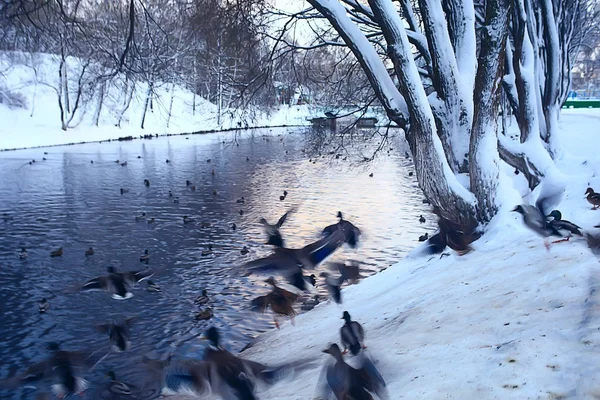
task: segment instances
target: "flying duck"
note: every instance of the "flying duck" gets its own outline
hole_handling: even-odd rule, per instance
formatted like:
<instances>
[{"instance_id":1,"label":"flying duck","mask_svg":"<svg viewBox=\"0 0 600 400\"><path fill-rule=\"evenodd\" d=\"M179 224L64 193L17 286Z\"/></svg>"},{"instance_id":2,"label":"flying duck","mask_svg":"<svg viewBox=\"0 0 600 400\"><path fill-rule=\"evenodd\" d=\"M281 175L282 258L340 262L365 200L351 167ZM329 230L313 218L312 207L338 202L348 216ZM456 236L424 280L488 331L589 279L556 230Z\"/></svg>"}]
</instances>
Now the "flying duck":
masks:
<instances>
[{"instance_id":1,"label":"flying duck","mask_svg":"<svg viewBox=\"0 0 600 400\"><path fill-rule=\"evenodd\" d=\"M346 354L349 349L352 355L357 355L360 351L361 347L366 348L364 344L365 333L360 323L351 320L350 314L346 311L344 311L342 319L345 319L345 324L340 328L340 332L341 342L344 347L342 354Z\"/></svg>"},{"instance_id":2,"label":"flying duck","mask_svg":"<svg viewBox=\"0 0 600 400\"><path fill-rule=\"evenodd\" d=\"M343 219L343 215L341 211L338 210L337 217L339 219L338 223L325 227L322 232L322 236L326 237L339 230L341 230L344 234L344 240L351 248L355 248L358 243L359 237L361 233L360 229L348 221Z\"/></svg>"},{"instance_id":3,"label":"flying duck","mask_svg":"<svg viewBox=\"0 0 600 400\"><path fill-rule=\"evenodd\" d=\"M290 363L274 367L269 366L237 357L222 347L219 332L215 327L210 327L206 333L206 337L209 341L209 345L206 349L204 355L204 359L217 376L212 381L213 392L220 394L222 398L242 400L252 400L256 399L254 391L256 381L260 381L267 384L273 384L297 370L303 367L306 363L300 362Z\"/></svg>"},{"instance_id":4,"label":"flying duck","mask_svg":"<svg viewBox=\"0 0 600 400\"><path fill-rule=\"evenodd\" d=\"M108 292L114 299L121 300L127 299L133 297L133 295L130 291L131 287L140 282L153 276L155 271L150 269L138 271L119 272L118 273L114 267L107 267L107 275L94 278L86 282L80 290L80 291L85 292L102 290Z\"/></svg>"},{"instance_id":5,"label":"flying duck","mask_svg":"<svg viewBox=\"0 0 600 400\"><path fill-rule=\"evenodd\" d=\"M335 361L331 364L325 366L322 376L324 376L326 381L320 385L321 398L326 399L330 398L332 392L336 399L343 400L351 400L356 399L373 400L373 392L381 399L388 399L386 384L381 375L371 360L365 356L360 361L360 368L355 368L349 365L343 360L343 356L337 344L333 344L323 351L323 352L331 355Z\"/></svg>"},{"instance_id":6,"label":"flying duck","mask_svg":"<svg viewBox=\"0 0 600 400\"><path fill-rule=\"evenodd\" d=\"M427 245L427 253L432 254L441 253L447 247L449 247L457 252L460 256L464 255L473 250L470 245L476 238L474 228L469 225L463 225L453 222L442 216L440 208L434 205L433 211L438 217L438 232L426 239Z\"/></svg>"},{"instance_id":7,"label":"flying duck","mask_svg":"<svg viewBox=\"0 0 600 400\"><path fill-rule=\"evenodd\" d=\"M588 196L586 197L588 202L593 205L592 209L595 210L599 208L600 206L600 193L596 193L593 188L589 187L588 187L585 193Z\"/></svg>"},{"instance_id":8,"label":"flying duck","mask_svg":"<svg viewBox=\"0 0 600 400\"><path fill-rule=\"evenodd\" d=\"M96 326L97 331L106 335L109 337L113 351L117 352L121 352L129 350L131 344L130 339L130 328L133 323L134 318L129 318L119 323L112 323L104 324Z\"/></svg>"},{"instance_id":9,"label":"flying duck","mask_svg":"<svg viewBox=\"0 0 600 400\"><path fill-rule=\"evenodd\" d=\"M360 270L358 265L354 264L348 264L336 262L332 262L334 263L329 263L329 268L333 270L338 270L341 275L342 282L347 280L351 283L356 283L360 277Z\"/></svg>"},{"instance_id":10,"label":"flying duck","mask_svg":"<svg viewBox=\"0 0 600 400\"><path fill-rule=\"evenodd\" d=\"M284 243L281 235L279 229L285 222L287 218L295 209L291 209L282 215L276 224L269 224L265 218L261 218L259 222L263 225L268 236L267 244L269 244L278 247L284 247Z\"/></svg>"},{"instance_id":11,"label":"flying duck","mask_svg":"<svg viewBox=\"0 0 600 400\"><path fill-rule=\"evenodd\" d=\"M341 285L343 284L344 280L342 276L338 277L334 277L330 275L326 272L323 272L319 275L325 279L325 284L331 299L332 299L338 304L342 304L341 291Z\"/></svg>"},{"instance_id":12,"label":"flying duck","mask_svg":"<svg viewBox=\"0 0 600 400\"><path fill-rule=\"evenodd\" d=\"M523 217L523 222L528 228L544 238L544 246L549 249L549 244L546 239L551 236L562 237L560 233L548 223L544 215L539 208L528 204L523 204L515 207L512 211L520 213Z\"/></svg>"},{"instance_id":13,"label":"flying duck","mask_svg":"<svg viewBox=\"0 0 600 400\"><path fill-rule=\"evenodd\" d=\"M62 398L68 395L75 394L82 394L88 386L87 381L80 377L81 373L91 367L95 364L91 354L78 351L69 351L61 350L58 343L50 343L47 348L52 354L45 360L33 365L21 374L3 381L0 385L10 389L14 388L32 381L45 380L50 380L52 383L52 391L57 397Z\"/></svg>"},{"instance_id":14,"label":"flying duck","mask_svg":"<svg viewBox=\"0 0 600 400\"><path fill-rule=\"evenodd\" d=\"M273 277L269 277L265 282L272 286L271 292L266 295L260 296L251 301L252 310L258 312L265 312L270 307L274 314L273 318L276 326L279 330L280 327L277 319L277 315L288 316L291 318L292 324L294 323L294 316L297 314L293 307L294 302L298 299L298 293L293 289L289 287L285 289L278 284Z\"/></svg>"}]
</instances>

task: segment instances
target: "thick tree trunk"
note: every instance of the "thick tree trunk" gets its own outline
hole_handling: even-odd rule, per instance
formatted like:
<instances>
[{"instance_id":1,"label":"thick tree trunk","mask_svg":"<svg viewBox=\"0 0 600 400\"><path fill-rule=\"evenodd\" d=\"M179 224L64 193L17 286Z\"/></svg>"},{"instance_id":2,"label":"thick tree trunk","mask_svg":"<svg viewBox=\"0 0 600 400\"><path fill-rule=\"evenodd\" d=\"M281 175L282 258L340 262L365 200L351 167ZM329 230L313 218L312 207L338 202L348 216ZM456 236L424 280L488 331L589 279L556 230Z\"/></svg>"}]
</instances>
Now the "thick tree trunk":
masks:
<instances>
[{"instance_id":1,"label":"thick tree trunk","mask_svg":"<svg viewBox=\"0 0 600 400\"><path fill-rule=\"evenodd\" d=\"M479 65L476 78L474 94L475 111L473 128L471 133L469 166L471 189L477 200L477 219L481 222L489 222L497 212L499 206L496 202L497 191L499 179L499 160L497 144L497 122L499 93L504 53L503 49L506 41L507 33L508 13L510 0L488 0L486 6L486 22L481 40L481 48L479 58Z\"/></svg>"}]
</instances>

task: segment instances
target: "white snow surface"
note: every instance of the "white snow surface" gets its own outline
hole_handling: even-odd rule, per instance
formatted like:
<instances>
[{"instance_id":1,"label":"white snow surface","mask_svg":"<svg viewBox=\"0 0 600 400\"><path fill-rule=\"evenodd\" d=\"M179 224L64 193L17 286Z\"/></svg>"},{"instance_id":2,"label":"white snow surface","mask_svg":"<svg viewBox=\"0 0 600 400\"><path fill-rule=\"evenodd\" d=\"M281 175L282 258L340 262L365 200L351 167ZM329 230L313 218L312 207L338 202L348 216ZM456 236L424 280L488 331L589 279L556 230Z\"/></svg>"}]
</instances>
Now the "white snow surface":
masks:
<instances>
[{"instance_id":1,"label":"white snow surface","mask_svg":"<svg viewBox=\"0 0 600 400\"><path fill-rule=\"evenodd\" d=\"M333 342L339 343L342 311L346 310L365 327L367 349L387 383L391 399L591 399L600 397L600 265L582 240L553 244L547 252L541 239L523 226L520 215L509 211L528 193L520 175L514 176L509 168L504 168L501 177L505 205L490 225L488 233L473 245L474 251L462 257L453 254L445 258L420 256L418 247L405 259L384 271L343 290L343 305L321 303L314 310L296 317L295 327L289 323L260 336L257 343L241 355L245 358L270 364L310 358L317 362L316 366L269 388L260 388L258 399L313 400L321 367L331 356L320 352ZM600 212L592 211L583 194L588 185L600 190L600 160L599 156L600 110L565 110L561 119L561 132L565 153L557 167L568 177L567 190L559 207L565 218L589 230L600 222Z\"/></svg>"},{"instance_id":2,"label":"white snow surface","mask_svg":"<svg viewBox=\"0 0 600 400\"><path fill-rule=\"evenodd\" d=\"M221 125L217 123L217 106L196 95L196 111L193 111L193 93L181 86L168 83L156 83L156 95L153 101L153 110L146 113L145 129L140 128L148 85L143 82L137 82L131 105L124 114L120 127L116 126L126 98L122 76L117 76L107 90L98 125L93 124L98 102L98 88L85 107L79 109L70 128L66 132L61 129L60 113L57 98L59 57L51 54L29 54L14 52L0 52L0 150L96 141L149 134L174 134L241 127L252 127L308 125L307 119L316 112L309 106L283 106L274 113L243 114L234 110L224 110ZM72 104L74 104L77 78L81 67L81 60L69 56L67 60ZM25 107L11 107L2 101L2 92L20 96L25 102ZM173 96L172 116L168 118L172 90Z\"/></svg>"}]
</instances>

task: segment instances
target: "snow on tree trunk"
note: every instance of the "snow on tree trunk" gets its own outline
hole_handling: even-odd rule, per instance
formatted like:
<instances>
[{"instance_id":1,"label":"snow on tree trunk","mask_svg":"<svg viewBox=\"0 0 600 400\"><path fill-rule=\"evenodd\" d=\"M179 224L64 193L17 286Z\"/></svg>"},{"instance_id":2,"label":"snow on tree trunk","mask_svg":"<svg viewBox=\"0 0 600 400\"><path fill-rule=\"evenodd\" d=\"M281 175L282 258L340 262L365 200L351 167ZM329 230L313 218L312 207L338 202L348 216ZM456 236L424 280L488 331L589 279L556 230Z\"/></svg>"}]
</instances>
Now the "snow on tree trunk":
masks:
<instances>
[{"instance_id":1,"label":"snow on tree trunk","mask_svg":"<svg viewBox=\"0 0 600 400\"><path fill-rule=\"evenodd\" d=\"M170 121L172 114L173 103L174 97L174 91L175 85L173 82L172 85L170 96L170 101L168 115L166 125L167 129L169 127Z\"/></svg>"},{"instance_id":2,"label":"snow on tree trunk","mask_svg":"<svg viewBox=\"0 0 600 400\"><path fill-rule=\"evenodd\" d=\"M503 47L506 41L508 17L507 12L511 0L488 0L486 7L486 23L481 40L481 47L474 93L474 122L471 134L469 160L470 185L477 200L477 217L480 222L488 222L497 212L499 205L496 200L499 177L499 159L497 145L497 115L499 96L499 88L504 54Z\"/></svg>"},{"instance_id":3,"label":"snow on tree trunk","mask_svg":"<svg viewBox=\"0 0 600 400\"><path fill-rule=\"evenodd\" d=\"M101 85L100 84L100 89L98 97L98 102L96 112L94 118L94 124L99 127L99 121L101 113L105 95L106 81L103 81Z\"/></svg>"},{"instance_id":4,"label":"snow on tree trunk","mask_svg":"<svg viewBox=\"0 0 600 400\"><path fill-rule=\"evenodd\" d=\"M152 94L153 84L151 81L148 85L144 107L141 123L141 129L144 129L144 126L148 108L151 101Z\"/></svg>"}]
</instances>

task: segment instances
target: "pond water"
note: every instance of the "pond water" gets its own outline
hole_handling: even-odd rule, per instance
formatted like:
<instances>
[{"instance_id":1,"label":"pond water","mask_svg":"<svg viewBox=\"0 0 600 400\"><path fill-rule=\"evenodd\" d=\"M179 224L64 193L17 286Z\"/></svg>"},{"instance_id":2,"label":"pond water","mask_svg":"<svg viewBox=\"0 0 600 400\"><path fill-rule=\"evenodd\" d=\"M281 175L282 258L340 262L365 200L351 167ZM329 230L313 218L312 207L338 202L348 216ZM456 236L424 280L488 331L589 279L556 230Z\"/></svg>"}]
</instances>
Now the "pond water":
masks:
<instances>
[{"instance_id":1,"label":"pond water","mask_svg":"<svg viewBox=\"0 0 600 400\"><path fill-rule=\"evenodd\" d=\"M228 348L239 351L262 331L273 328L272 314L258 315L248 311L249 300L268 291L263 276L244 276L238 266L271 252L258 221L262 216L274 223L291 205L298 208L281 229L288 247L301 247L317 239L323 227L336 222L337 210L363 230L362 243L356 251L343 246L330 260L359 262L366 277L400 260L417 242L418 235L435 230L435 223L414 178L408 176L414 164L404 156L407 144L397 137L389 143L395 150L365 167L351 166L349 162L329 156L313 163L304 152L304 133L281 130L246 133L233 140L231 134L190 135L129 142L109 142L0 153L0 308L2 319L0 326L0 379L46 357L45 344L58 341L64 349L108 349L108 338L94 330L95 325L135 316L132 332L132 348L128 353L110 354L97 369L95 379L102 380L104 371L127 369L139 354L162 356L171 352L177 357L199 357L206 343L197 337L211 324L223 329ZM123 271L150 268L162 269L153 279L163 290L158 293L147 292L145 283L134 290L134 297L125 301L112 300L105 292L69 293L71 288L105 272L108 265ZM199 310L192 300L207 288L215 315L210 321L198 322L194 317ZM32 398L31 388L1 393L3 398ZM37 303L45 296L52 306L46 314L39 314ZM153 225L134 220L143 212L156 221ZM148 248L150 257L148 265L139 262L139 255ZM62 246L64 256L51 259L49 252ZM183 215L193 216L198 223L183 224ZM28 258L21 261L18 256L21 247L27 248ZM96 254L86 259L83 252L92 246ZM213 255L201 255L210 243L213 247ZM251 251L246 256L239 253L244 245ZM280 200L283 190L290 192L285 200ZM421 214L428 220L425 224L418 223ZM210 222L210 228L203 228L200 222ZM235 203L243 195L246 204ZM130 190L121 196L120 187ZM180 200L174 203L169 191ZM185 184L189 179L196 190Z\"/></svg>"}]
</instances>

